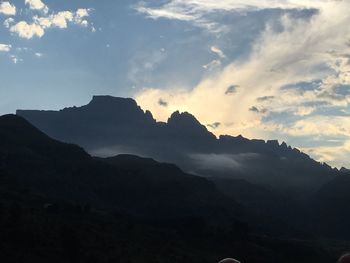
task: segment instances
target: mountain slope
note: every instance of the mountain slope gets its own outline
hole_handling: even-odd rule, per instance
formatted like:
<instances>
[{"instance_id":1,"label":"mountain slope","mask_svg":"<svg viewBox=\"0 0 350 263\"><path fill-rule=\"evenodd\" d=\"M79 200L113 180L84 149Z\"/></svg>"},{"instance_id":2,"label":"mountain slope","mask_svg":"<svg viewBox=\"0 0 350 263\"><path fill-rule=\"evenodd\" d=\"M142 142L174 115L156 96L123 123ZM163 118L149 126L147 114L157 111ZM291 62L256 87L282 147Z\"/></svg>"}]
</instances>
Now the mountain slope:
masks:
<instances>
[{"instance_id":1,"label":"mountain slope","mask_svg":"<svg viewBox=\"0 0 350 263\"><path fill-rule=\"evenodd\" d=\"M110 156L127 153L150 157L160 161L176 163L184 170L209 177L213 176L227 178L244 179L254 183L258 183L266 187L281 191L288 191L296 197L309 195L320 188L323 184L331 180L339 172L326 165L318 163L305 154L288 146L284 143L280 144L276 141L249 140L240 136L222 136L218 139L203 126L191 114L175 112L166 123L156 122L149 111L144 112L132 99L115 98L108 96L94 96L90 103L81 107L66 108L60 111L34 111L18 110L17 115L22 116L44 132L56 139L80 145L90 153L97 156Z\"/></svg>"},{"instance_id":2,"label":"mountain slope","mask_svg":"<svg viewBox=\"0 0 350 263\"><path fill-rule=\"evenodd\" d=\"M315 225L319 227L319 232L331 238L348 239L350 235L349 223L350 221L350 212L349 208L350 204L350 173L346 173L339 176L323 186L322 188L313 195L309 205L312 209L314 217L313 218Z\"/></svg>"},{"instance_id":3,"label":"mountain slope","mask_svg":"<svg viewBox=\"0 0 350 263\"><path fill-rule=\"evenodd\" d=\"M0 262L136 262L140 261L151 262L213 262L229 254L248 262L280 262L287 257L292 262L309 262L313 260L320 262L333 262L338 255L338 247L327 248L315 242L274 238L266 236L250 235L246 225L234 217L242 219L245 211L235 202L222 195L213 184L206 179L184 173L176 165L159 163L153 160L127 155L123 155L110 158L93 158L77 146L59 142L50 138L35 128L22 118L14 115L0 116ZM221 223L214 227L209 223Z\"/></svg>"},{"instance_id":4,"label":"mountain slope","mask_svg":"<svg viewBox=\"0 0 350 263\"><path fill-rule=\"evenodd\" d=\"M0 117L0 178L3 185L8 185L47 196L54 200L66 200L74 203L85 204L90 204L97 207L150 218L172 218L190 216L201 216L209 218L233 216L235 209L241 209L237 204L224 196L215 188L214 184L203 178L186 174L174 165L161 164L154 161L131 156L114 157L114 160L121 161L110 164L110 160L94 159L78 146L62 143L50 138L34 127L21 117L10 115Z\"/></svg>"}]
</instances>

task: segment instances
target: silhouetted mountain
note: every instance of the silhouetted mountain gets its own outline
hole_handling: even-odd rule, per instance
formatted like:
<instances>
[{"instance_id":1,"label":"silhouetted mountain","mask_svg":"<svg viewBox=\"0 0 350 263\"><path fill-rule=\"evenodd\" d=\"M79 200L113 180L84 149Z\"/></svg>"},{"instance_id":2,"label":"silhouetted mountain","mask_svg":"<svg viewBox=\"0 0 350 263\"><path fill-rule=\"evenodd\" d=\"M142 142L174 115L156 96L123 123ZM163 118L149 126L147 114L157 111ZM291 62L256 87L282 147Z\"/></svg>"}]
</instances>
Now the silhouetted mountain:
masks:
<instances>
[{"instance_id":1,"label":"silhouetted mountain","mask_svg":"<svg viewBox=\"0 0 350 263\"><path fill-rule=\"evenodd\" d=\"M78 146L59 142L49 137L20 117L13 115L0 116L0 262L92 262L96 263L117 262L160 262L164 263L215 262L226 255L233 255L238 258L252 263L263 262L269 263L280 262L287 258L292 262L327 262L334 261L342 247L329 242L326 248L316 242L292 240L262 236L257 232L250 233L254 227L241 221L246 211L242 206L220 193L213 183L204 178L187 174L174 165L129 155L124 155L108 158L93 158ZM255 193L251 190L256 186L242 187L245 183L234 183L229 187L238 187L249 191L258 199L267 194L257 186ZM232 198L239 197L247 206L254 207L240 195L235 196L229 191ZM253 218L248 218L249 223L254 223Z\"/></svg>"},{"instance_id":2,"label":"silhouetted mountain","mask_svg":"<svg viewBox=\"0 0 350 263\"><path fill-rule=\"evenodd\" d=\"M339 170L341 174L350 174L350 170L344 167L340 167L342 168Z\"/></svg>"},{"instance_id":3,"label":"silhouetted mountain","mask_svg":"<svg viewBox=\"0 0 350 263\"><path fill-rule=\"evenodd\" d=\"M68 108L58 111L34 111L18 110L17 115L24 117L41 130L56 139L80 145L91 154L104 157L127 153L150 157L161 161L175 163L185 170L204 176L243 179L282 191L288 191L298 197L308 195L333 178L338 172L330 167L319 163L313 160L307 155L289 146L285 143L280 144L276 141L250 140L242 137L222 136L218 139L196 120L191 114L174 112L167 123L156 122L149 111L144 112L132 99L115 98L108 96L94 96L92 100L87 106Z\"/></svg>"},{"instance_id":4,"label":"silhouetted mountain","mask_svg":"<svg viewBox=\"0 0 350 263\"><path fill-rule=\"evenodd\" d=\"M78 203L88 203L97 207L106 208L143 217L162 218L172 218L190 216L203 216L209 218L219 218L231 214L240 207L216 190L215 185L206 179L184 173L174 165L158 163L152 160L129 156L123 156L106 159L94 159L78 146L58 142L50 138L21 118L13 115L0 116L0 172L2 180L17 187L43 194L53 199L65 200Z\"/></svg>"},{"instance_id":5,"label":"silhouetted mountain","mask_svg":"<svg viewBox=\"0 0 350 263\"><path fill-rule=\"evenodd\" d=\"M248 182L244 180L240 179L212 178L213 182L217 185L218 189L242 205L247 209L253 213L258 220L252 224L264 229L264 232L274 235L283 235L290 236L290 235L302 237L311 236L314 230L312 227L313 224L310 220L309 207L304 203L296 201L288 196Z\"/></svg>"},{"instance_id":6,"label":"silhouetted mountain","mask_svg":"<svg viewBox=\"0 0 350 263\"><path fill-rule=\"evenodd\" d=\"M337 177L330 182L324 185L313 197L310 206L312 210L314 217L313 219L315 223L319 228L320 233L332 238L349 239L350 233L349 225L350 219L350 212L349 208L350 200L350 174L344 174Z\"/></svg>"}]
</instances>

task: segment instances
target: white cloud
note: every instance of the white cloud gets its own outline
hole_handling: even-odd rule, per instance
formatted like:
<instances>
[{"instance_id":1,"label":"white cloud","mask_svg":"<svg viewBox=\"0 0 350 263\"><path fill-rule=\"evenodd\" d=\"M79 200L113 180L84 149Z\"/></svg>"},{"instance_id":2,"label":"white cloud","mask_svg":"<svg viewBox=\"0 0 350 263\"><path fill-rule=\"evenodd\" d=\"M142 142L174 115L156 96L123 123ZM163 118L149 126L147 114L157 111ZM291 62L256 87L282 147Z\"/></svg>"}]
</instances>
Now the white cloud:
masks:
<instances>
[{"instance_id":1,"label":"white cloud","mask_svg":"<svg viewBox=\"0 0 350 263\"><path fill-rule=\"evenodd\" d=\"M217 59L213 60L207 64L203 65L202 67L207 70L212 70L216 69L221 66L221 61L219 60L215 60Z\"/></svg>"},{"instance_id":2,"label":"white cloud","mask_svg":"<svg viewBox=\"0 0 350 263\"><path fill-rule=\"evenodd\" d=\"M39 25L34 23L32 24L28 24L28 23L24 21L21 21L16 24L10 27L10 32L16 33L19 36L23 38L30 39L34 37L35 36L39 37L39 38L43 36L44 34L45 33L43 28Z\"/></svg>"},{"instance_id":3,"label":"white cloud","mask_svg":"<svg viewBox=\"0 0 350 263\"><path fill-rule=\"evenodd\" d=\"M46 17L40 17L36 16L33 18L36 24L40 25L41 27L45 29L53 27L62 28L60 29L66 28L68 27L68 23L73 21L74 17L74 16L73 12L67 11L62 11L57 13Z\"/></svg>"},{"instance_id":4,"label":"white cloud","mask_svg":"<svg viewBox=\"0 0 350 263\"><path fill-rule=\"evenodd\" d=\"M12 16L16 15L16 7L9 2L5 1L4 2L0 2L0 14L9 15L7 16Z\"/></svg>"},{"instance_id":5,"label":"white cloud","mask_svg":"<svg viewBox=\"0 0 350 263\"><path fill-rule=\"evenodd\" d=\"M139 4L135 6L135 9L141 13L143 13L154 19L161 18L174 19L188 21L202 20L204 15L220 11L239 11L243 12L260 10L265 9L277 9L275 8L285 9L319 8L328 4L332 4L335 2L340 2L343 0L282 0L278 1L274 0L219 0L221 1L213 0L171 0L165 4L155 7L145 5L145 2L139 2Z\"/></svg>"},{"instance_id":6,"label":"white cloud","mask_svg":"<svg viewBox=\"0 0 350 263\"><path fill-rule=\"evenodd\" d=\"M218 55L220 58L224 58L226 57L223 51L219 48L215 46L211 46L210 50L214 53Z\"/></svg>"},{"instance_id":7,"label":"white cloud","mask_svg":"<svg viewBox=\"0 0 350 263\"><path fill-rule=\"evenodd\" d=\"M14 25L10 25L15 21L11 20L7 21L6 26L10 27L10 32L16 33L19 36L23 38L30 39L34 37L42 37L47 29L56 28L64 29L69 27L69 23L81 26L86 27L90 24L86 19L89 15L92 9L79 9L75 12L69 11L62 11L48 15L41 16L37 15L33 17L33 22L21 21Z\"/></svg>"},{"instance_id":8,"label":"white cloud","mask_svg":"<svg viewBox=\"0 0 350 263\"><path fill-rule=\"evenodd\" d=\"M44 12L44 13L48 13L49 9L41 0L25 0L25 4L30 6L28 7L33 10L40 10Z\"/></svg>"},{"instance_id":9,"label":"white cloud","mask_svg":"<svg viewBox=\"0 0 350 263\"><path fill-rule=\"evenodd\" d=\"M9 52L11 50L12 46L8 44L1 44L0 42L0 52Z\"/></svg>"},{"instance_id":10,"label":"white cloud","mask_svg":"<svg viewBox=\"0 0 350 263\"><path fill-rule=\"evenodd\" d=\"M89 25L89 23L86 19L90 14L92 10L93 9L78 9L75 14L74 20L76 24L80 25L84 27L88 27Z\"/></svg>"},{"instance_id":11,"label":"white cloud","mask_svg":"<svg viewBox=\"0 0 350 263\"><path fill-rule=\"evenodd\" d=\"M159 9L155 8L148 8L144 6L143 7L143 3L138 5L135 8L138 12L146 14L151 18L155 19L165 17L163 18L182 20L187 21L194 20L194 18L192 15L183 13L184 12L178 12L178 10L174 9L171 7Z\"/></svg>"},{"instance_id":12,"label":"white cloud","mask_svg":"<svg viewBox=\"0 0 350 263\"><path fill-rule=\"evenodd\" d=\"M79 19L77 20L82 19L89 16L89 12L92 10L86 9L81 9L83 8L79 9L76 11L76 18Z\"/></svg>"},{"instance_id":13,"label":"white cloud","mask_svg":"<svg viewBox=\"0 0 350 263\"><path fill-rule=\"evenodd\" d=\"M284 8L317 8L318 12L313 14L309 19L286 15L280 18L281 29L275 30L274 24L266 24L266 28L256 40L250 55L246 61L234 61L217 74L207 76L197 85L190 90L179 87L167 87L167 89L144 89L135 96L137 100L144 108L152 111L157 119L166 120L173 110L189 111L199 118L202 123L211 123L218 122L223 123L214 132L218 134L242 134L248 137L266 137L279 135L298 136L312 135L321 136L350 136L348 117L340 116L327 118L323 117L305 119L306 116L318 114L317 110L327 107L348 107L350 103L350 95L336 95L335 86L350 84L350 65L349 61L350 49L349 41L350 37L350 16L348 12L350 5L350 1L238 1L232 0L222 1L200 0L191 0L185 1L175 0L157 8L163 10L170 10L174 13L186 14L192 18L186 20L192 22L201 18L206 14L219 10L229 11L236 10L256 10L273 7ZM311 82L320 79L320 84L317 88L300 91L296 89L280 89L292 83ZM272 112L279 113L289 112L302 119L293 120L273 120L268 123L263 120ZM228 88L233 85L237 85L241 88L229 96L225 94ZM157 103L160 97L169 102L169 107L160 107ZM265 110L258 113L248 110L254 107ZM273 100L258 100L259 97L273 97Z\"/></svg>"},{"instance_id":14,"label":"white cloud","mask_svg":"<svg viewBox=\"0 0 350 263\"><path fill-rule=\"evenodd\" d=\"M305 106L301 106L297 108L295 114L299 116L306 116L312 114L316 109L316 107L309 107Z\"/></svg>"},{"instance_id":15,"label":"white cloud","mask_svg":"<svg viewBox=\"0 0 350 263\"><path fill-rule=\"evenodd\" d=\"M346 166L347 165L349 161L348 157L350 154L350 141L345 141L342 145L338 146L330 147L323 147L303 148L302 150L311 155L315 157L318 161L322 162L331 163L337 166L338 167Z\"/></svg>"},{"instance_id":16,"label":"white cloud","mask_svg":"<svg viewBox=\"0 0 350 263\"><path fill-rule=\"evenodd\" d=\"M14 24L15 20L11 17L9 18L8 18L4 21L3 26L4 24L5 28L10 28L11 25Z\"/></svg>"},{"instance_id":17,"label":"white cloud","mask_svg":"<svg viewBox=\"0 0 350 263\"><path fill-rule=\"evenodd\" d=\"M247 164L252 162L252 161L261 159L261 155L254 153L244 153L240 154L192 154L188 156L197 164L197 166L201 169L207 170L222 171L244 170L248 167Z\"/></svg>"},{"instance_id":18,"label":"white cloud","mask_svg":"<svg viewBox=\"0 0 350 263\"><path fill-rule=\"evenodd\" d=\"M292 9L315 8L317 9L324 6L335 2L339 2L339 0L283 0L279 1L273 0L219 0L221 1L213 0L169 0L165 4L156 6L146 5L144 1L139 2L134 8L140 13L145 14L150 18L155 19L164 18L185 21L191 21L196 26L207 29L212 32L217 33L225 30L225 27L219 24L210 17L210 14L220 11L225 12L244 12L255 11L265 9L274 9L278 8L283 9Z\"/></svg>"},{"instance_id":19,"label":"white cloud","mask_svg":"<svg viewBox=\"0 0 350 263\"><path fill-rule=\"evenodd\" d=\"M10 57L11 61L15 64L17 64L24 61L22 60L24 59L22 59L15 55L11 55Z\"/></svg>"},{"instance_id":20,"label":"white cloud","mask_svg":"<svg viewBox=\"0 0 350 263\"><path fill-rule=\"evenodd\" d=\"M287 134L293 136L316 136L323 137L321 136L344 137L350 137L350 120L348 116L344 117L345 116L310 116L303 119L297 121L290 126L289 127L285 126L280 126L279 132Z\"/></svg>"}]
</instances>

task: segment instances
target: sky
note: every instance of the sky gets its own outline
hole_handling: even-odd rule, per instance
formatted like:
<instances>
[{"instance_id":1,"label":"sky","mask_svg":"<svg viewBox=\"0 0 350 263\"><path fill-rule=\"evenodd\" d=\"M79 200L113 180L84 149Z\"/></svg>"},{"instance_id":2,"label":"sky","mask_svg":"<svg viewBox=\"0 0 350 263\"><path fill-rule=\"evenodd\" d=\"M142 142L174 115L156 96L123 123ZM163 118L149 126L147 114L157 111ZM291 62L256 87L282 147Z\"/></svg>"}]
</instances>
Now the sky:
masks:
<instances>
[{"instance_id":1,"label":"sky","mask_svg":"<svg viewBox=\"0 0 350 263\"><path fill-rule=\"evenodd\" d=\"M142 108L150 110L158 121L164 121L176 110L187 111L193 114L214 134L242 135L249 138L277 139L299 148L318 160L339 167L343 166L350 167L350 14L350 0L114 0L9 0L0 2L0 114L13 113L17 109L59 109L69 106L87 104L93 95L109 95L135 98Z\"/></svg>"}]
</instances>

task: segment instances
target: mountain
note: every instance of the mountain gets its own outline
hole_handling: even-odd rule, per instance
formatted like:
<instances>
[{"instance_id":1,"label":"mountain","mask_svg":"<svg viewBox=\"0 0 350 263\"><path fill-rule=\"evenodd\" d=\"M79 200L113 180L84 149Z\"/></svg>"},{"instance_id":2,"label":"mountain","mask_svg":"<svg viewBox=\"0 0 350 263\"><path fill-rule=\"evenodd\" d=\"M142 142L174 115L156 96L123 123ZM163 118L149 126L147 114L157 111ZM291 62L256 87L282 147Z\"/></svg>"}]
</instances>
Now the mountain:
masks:
<instances>
[{"instance_id":1,"label":"mountain","mask_svg":"<svg viewBox=\"0 0 350 263\"><path fill-rule=\"evenodd\" d=\"M270 190L258 185L253 184L241 179L211 178L215 183L219 190L239 203L254 214L255 218L259 220L253 224L263 228L265 232L271 235L291 235L298 237L312 236L312 234L315 230L313 227L313 221L310 220L311 216L309 212L310 208L306 203L295 200L288 195Z\"/></svg>"},{"instance_id":2,"label":"mountain","mask_svg":"<svg viewBox=\"0 0 350 263\"><path fill-rule=\"evenodd\" d=\"M340 171L339 169L340 173L345 174L350 174L350 170L344 167L341 167Z\"/></svg>"},{"instance_id":3,"label":"mountain","mask_svg":"<svg viewBox=\"0 0 350 263\"><path fill-rule=\"evenodd\" d=\"M93 205L95 207L147 218L177 218L191 216L202 216L208 219L230 218L235 212L243 211L238 204L226 197L218 191L213 183L204 178L187 174L174 165L157 163L153 160L124 155L106 159L94 159L81 148L75 145L62 143L50 138L22 118L14 115L0 116L0 177L3 185L8 185L47 196L52 200L65 200L73 203Z\"/></svg>"},{"instance_id":4,"label":"mountain","mask_svg":"<svg viewBox=\"0 0 350 263\"><path fill-rule=\"evenodd\" d=\"M347 239L350 235L349 223L350 221L350 212L349 208L350 200L350 174L349 173L338 176L324 186L312 196L310 206L314 215L313 220L318 227L319 232L329 237L343 239Z\"/></svg>"},{"instance_id":5,"label":"mountain","mask_svg":"<svg viewBox=\"0 0 350 263\"><path fill-rule=\"evenodd\" d=\"M255 230L255 223L272 226L271 222L259 222L261 217L253 218L255 211L251 213L233 199L239 197L249 207L249 201L229 191L230 198L219 191L214 183L204 178L185 173L175 165L130 155L123 155L107 158L90 157L81 147L71 144L63 143L49 137L21 117L13 115L0 116L0 262L93 262L97 263L114 262L136 262L140 261L172 263L201 262L215 262L227 255L232 255L246 262L263 262L267 263L280 262L287 258L292 262L333 262L343 248L336 243L327 243L327 247L315 241L307 241L291 239L294 235L276 238L273 231L264 233ZM270 195L269 191L253 190L255 186L248 184L245 189L256 197ZM230 187L241 188L244 183L231 183ZM268 205L270 201L266 203L259 201L261 205Z\"/></svg>"},{"instance_id":6,"label":"mountain","mask_svg":"<svg viewBox=\"0 0 350 263\"><path fill-rule=\"evenodd\" d=\"M17 110L17 115L23 117L48 135L59 140L80 145L92 155L104 157L127 153L153 158L160 161L175 163L185 170L202 176L241 179L283 192L287 191L297 198L307 196L318 190L325 183L333 179L339 172L326 165L317 162L298 150L277 141L249 140L241 136L236 137L225 135L217 138L211 133L192 115L188 113L174 112L166 123L156 122L149 111L143 111L134 100L107 96L94 96L91 102L85 106L68 108L58 111Z\"/></svg>"}]
</instances>

